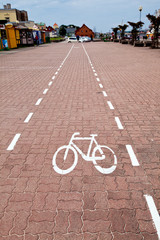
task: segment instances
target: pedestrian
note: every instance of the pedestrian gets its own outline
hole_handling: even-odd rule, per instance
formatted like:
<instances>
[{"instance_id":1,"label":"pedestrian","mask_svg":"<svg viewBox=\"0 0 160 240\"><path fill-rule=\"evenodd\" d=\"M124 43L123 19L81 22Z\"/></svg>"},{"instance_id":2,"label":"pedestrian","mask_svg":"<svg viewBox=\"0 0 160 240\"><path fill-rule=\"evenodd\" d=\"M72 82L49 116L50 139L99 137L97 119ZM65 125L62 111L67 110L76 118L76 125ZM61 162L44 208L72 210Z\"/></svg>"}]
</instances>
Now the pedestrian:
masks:
<instances>
[{"instance_id":1,"label":"pedestrian","mask_svg":"<svg viewBox=\"0 0 160 240\"><path fill-rule=\"evenodd\" d=\"M36 38L35 36L37 47L39 44L39 39L37 34L36 33Z\"/></svg>"}]
</instances>

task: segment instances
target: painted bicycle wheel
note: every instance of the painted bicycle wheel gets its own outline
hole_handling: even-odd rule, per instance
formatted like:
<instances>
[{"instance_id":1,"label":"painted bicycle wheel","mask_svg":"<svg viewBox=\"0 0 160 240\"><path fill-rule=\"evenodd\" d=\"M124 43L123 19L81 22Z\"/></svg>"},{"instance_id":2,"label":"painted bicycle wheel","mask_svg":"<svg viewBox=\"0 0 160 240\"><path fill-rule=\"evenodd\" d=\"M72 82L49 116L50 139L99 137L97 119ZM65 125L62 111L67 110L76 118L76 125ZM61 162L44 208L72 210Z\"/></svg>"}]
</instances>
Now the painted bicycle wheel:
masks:
<instances>
[{"instance_id":1,"label":"painted bicycle wheel","mask_svg":"<svg viewBox=\"0 0 160 240\"><path fill-rule=\"evenodd\" d=\"M76 151L72 146L65 145L61 147L57 149L57 150L53 156L52 162L53 168L57 173L64 175L69 173L76 167L78 160L78 155ZM60 167L58 166L59 164L60 166Z\"/></svg>"},{"instance_id":2,"label":"painted bicycle wheel","mask_svg":"<svg viewBox=\"0 0 160 240\"><path fill-rule=\"evenodd\" d=\"M104 145L99 145L94 148L92 155L93 159L93 163L96 169L100 172L104 174L109 174L113 172L116 168L117 164L117 158L113 150L110 148ZM103 155L104 159L102 161L102 157ZM99 155L99 159L98 161L98 157ZM106 166L107 165L109 166Z\"/></svg>"}]
</instances>

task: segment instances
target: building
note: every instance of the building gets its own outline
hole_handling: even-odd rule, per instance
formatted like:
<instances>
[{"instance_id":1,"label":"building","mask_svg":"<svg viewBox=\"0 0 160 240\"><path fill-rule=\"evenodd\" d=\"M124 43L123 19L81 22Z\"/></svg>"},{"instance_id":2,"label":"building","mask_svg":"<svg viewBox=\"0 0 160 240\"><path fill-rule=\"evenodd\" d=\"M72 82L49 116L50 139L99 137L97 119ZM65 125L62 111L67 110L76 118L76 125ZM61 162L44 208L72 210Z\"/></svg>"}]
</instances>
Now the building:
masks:
<instances>
[{"instance_id":1,"label":"building","mask_svg":"<svg viewBox=\"0 0 160 240\"><path fill-rule=\"evenodd\" d=\"M68 25L66 28L66 35L69 36L75 36L75 34L76 30L80 27L78 27L74 25Z\"/></svg>"},{"instance_id":2,"label":"building","mask_svg":"<svg viewBox=\"0 0 160 240\"><path fill-rule=\"evenodd\" d=\"M82 27L76 30L75 33L76 36L87 36L91 38L92 40L94 37L94 32L84 24L83 23Z\"/></svg>"},{"instance_id":3,"label":"building","mask_svg":"<svg viewBox=\"0 0 160 240\"><path fill-rule=\"evenodd\" d=\"M37 28L38 27L40 31L46 30L46 24L42 22L38 23L35 23L36 26L37 24Z\"/></svg>"},{"instance_id":4,"label":"building","mask_svg":"<svg viewBox=\"0 0 160 240\"><path fill-rule=\"evenodd\" d=\"M55 22L53 26L54 30L59 29L59 27Z\"/></svg>"},{"instance_id":5,"label":"building","mask_svg":"<svg viewBox=\"0 0 160 240\"><path fill-rule=\"evenodd\" d=\"M15 22L24 21L28 21L28 15L27 11L22 10L18 10L14 8L12 10L11 5L12 4L8 4L3 6L5 7L2 9L0 9L0 20L6 20L8 22Z\"/></svg>"},{"instance_id":6,"label":"building","mask_svg":"<svg viewBox=\"0 0 160 240\"><path fill-rule=\"evenodd\" d=\"M46 30L48 33L48 37L52 38L57 37L57 30L59 29L56 30L50 26L48 26L47 28L46 26Z\"/></svg>"}]
</instances>

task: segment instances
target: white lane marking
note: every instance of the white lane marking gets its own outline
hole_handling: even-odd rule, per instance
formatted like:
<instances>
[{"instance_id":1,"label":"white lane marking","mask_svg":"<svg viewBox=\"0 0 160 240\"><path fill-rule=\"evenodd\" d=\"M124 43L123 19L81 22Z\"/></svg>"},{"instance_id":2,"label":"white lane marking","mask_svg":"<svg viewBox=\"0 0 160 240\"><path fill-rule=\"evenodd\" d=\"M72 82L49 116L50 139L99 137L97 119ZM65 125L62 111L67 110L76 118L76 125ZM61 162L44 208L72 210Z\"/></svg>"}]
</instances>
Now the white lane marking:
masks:
<instances>
[{"instance_id":1,"label":"white lane marking","mask_svg":"<svg viewBox=\"0 0 160 240\"><path fill-rule=\"evenodd\" d=\"M93 68L93 72L97 72L94 70Z\"/></svg>"},{"instance_id":2,"label":"white lane marking","mask_svg":"<svg viewBox=\"0 0 160 240\"><path fill-rule=\"evenodd\" d=\"M98 78L96 78L99 83L100 79Z\"/></svg>"},{"instance_id":3,"label":"white lane marking","mask_svg":"<svg viewBox=\"0 0 160 240\"><path fill-rule=\"evenodd\" d=\"M66 60L69 56L74 46L74 44L73 44L65 59L63 61L61 65L63 65L64 64Z\"/></svg>"},{"instance_id":4,"label":"white lane marking","mask_svg":"<svg viewBox=\"0 0 160 240\"><path fill-rule=\"evenodd\" d=\"M19 132L18 134L16 134L12 141L7 149L7 150L11 151L9 150L13 150L18 140L21 135Z\"/></svg>"},{"instance_id":5,"label":"white lane marking","mask_svg":"<svg viewBox=\"0 0 160 240\"><path fill-rule=\"evenodd\" d=\"M143 196L145 197L150 211L154 225L156 229L158 236L159 240L160 238L160 217L157 209L153 199L152 196L146 195Z\"/></svg>"},{"instance_id":6,"label":"white lane marking","mask_svg":"<svg viewBox=\"0 0 160 240\"><path fill-rule=\"evenodd\" d=\"M120 117L115 117L115 120L119 129L124 129L119 118Z\"/></svg>"},{"instance_id":7,"label":"white lane marking","mask_svg":"<svg viewBox=\"0 0 160 240\"><path fill-rule=\"evenodd\" d=\"M114 108L111 102L109 101L107 101L108 105L111 110L115 109Z\"/></svg>"},{"instance_id":8,"label":"white lane marking","mask_svg":"<svg viewBox=\"0 0 160 240\"><path fill-rule=\"evenodd\" d=\"M54 74L57 75L59 73L57 72Z\"/></svg>"},{"instance_id":9,"label":"white lane marking","mask_svg":"<svg viewBox=\"0 0 160 240\"><path fill-rule=\"evenodd\" d=\"M95 76L97 76L97 73L94 73Z\"/></svg>"},{"instance_id":10,"label":"white lane marking","mask_svg":"<svg viewBox=\"0 0 160 240\"><path fill-rule=\"evenodd\" d=\"M139 166L140 165L134 152L131 145L126 145L127 150L131 160L132 166Z\"/></svg>"},{"instance_id":11,"label":"white lane marking","mask_svg":"<svg viewBox=\"0 0 160 240\"><path fill-rule=\"evenodd\" d=\"M82 46L87 56L89 63L92 64L92 63L88 54L83 44L82 45Z\"/></svg>"},{"instance_id":12,"label":"white lane marking","mask_svg":"<svg viewBox=\"0 0 160 240\"><path fill-rule=\"evenodd\" d=\"M24 123L28 123L30 120L33 114L34 113L29 113L27 117L24 122Z\"/></svg>"},{"instance_id":13,"label":"white lane marking","mask_svg":"<svg viewBox=\"0 0 160 240\"><path fill-rule=\"evenodd\" d=\"M53 76L52 79L53 81L55 78L55 76Z\"/></svg>"},{"instance_id":14,"label":"white lane marking","mask_svg":"<svg viewBox=\"0 0 160 240\"><path fill-rule=\"evenodd\" d=\"M107 94L104 90L103 93L104 97L107 97Z\"/></svg>"},{"instance_id":15,"label":"white lane marking","mask_svg":"<svg viewBox=\"0 0 160 240\"><path fill-rule=\"evenodd\" d=\"M103 85L101 84L99 84L100 88L103 88Z\"/></svg>"},{"instance_id":16,"label":"white lane marking","mask_svg":"<svg viewBox=\"0 0 160 240\"><path fill-rule=\"evenodd\" d=\"M46 94L48 90L49 89L45 89L43 92L43 94Z\"/></svg>"},{"instance_id":17,"label":"white lane marking","mask_svg":"<svg viewBox=\"0 0 160 240\"><path fill-rule=\"evenodd\" d=\"M39 105L41 102L43 98L39 98L36 103L35 105Z\"/></svg>"},{"instance_id":18,"label":"white lane marking","mask_svg":"<svg viewBox=\"0 0 160 240\"><path fill-rule=\"evenodd\" d=\"M60 68L58 68L58 71L60 71Z\"/></svg>"},{"instance_id":19,"label":"white lane marking","mask_svg":"<svg viewBox=\"0 0 160 240\"><path fill-rule=\"evenodd\" d=\"M53 82L51 80L48 85L49 86L51 86Z\"/></svg>"}]
</instances>

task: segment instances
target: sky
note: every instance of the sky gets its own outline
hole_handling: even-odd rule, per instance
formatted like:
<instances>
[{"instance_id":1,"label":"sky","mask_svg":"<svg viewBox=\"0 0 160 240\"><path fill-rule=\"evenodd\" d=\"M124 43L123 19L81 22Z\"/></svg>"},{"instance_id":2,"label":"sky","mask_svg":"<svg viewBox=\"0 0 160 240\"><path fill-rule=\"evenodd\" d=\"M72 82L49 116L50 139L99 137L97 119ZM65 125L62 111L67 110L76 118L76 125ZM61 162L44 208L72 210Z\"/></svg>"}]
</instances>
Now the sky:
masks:
<instances>
[{"instance_id":1,"label":"sky","mask_svg":"<svg viewBox=\"0 0 160 240\"><path fill-rule=\"evenodd\" d=\"M141 20L145 23L143 28L148 28L150 23L146 17L147 13L155 14L155 10L160 9L160 0L110 0L44 0L12 0L4 1L0 0L0 8L3 8L3 4L11 3L12 8L15 8L21 10L26 10L28 13L28 19L37 22L44 22L48 26L52 26L56 22L59 26L63 24L66 25L73 24L81 27L84 23L90 28L95 31L105 33L110 31L111 33L113 27L116 27L121 24L127 24L127 21L136 22L140 21L140 16L139 7L142 6L143 8L141 15ZM130 30L131 28L126 29Z\"/></svg>"}]
</instances>

